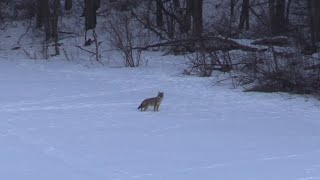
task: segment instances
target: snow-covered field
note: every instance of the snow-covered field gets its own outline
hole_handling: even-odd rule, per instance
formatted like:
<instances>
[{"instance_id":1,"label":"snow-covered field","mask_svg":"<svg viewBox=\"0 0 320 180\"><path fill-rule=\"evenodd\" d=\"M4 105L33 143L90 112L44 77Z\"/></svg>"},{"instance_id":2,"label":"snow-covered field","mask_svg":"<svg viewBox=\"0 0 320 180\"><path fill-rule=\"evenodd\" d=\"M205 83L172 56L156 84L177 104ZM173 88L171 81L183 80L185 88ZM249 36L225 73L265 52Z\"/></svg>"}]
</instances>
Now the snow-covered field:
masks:
<instances>
[{"instance_id":1,"label":"snow-covered field","mask_svg":"<svg viewBox=\"0 0 320 180\"><path fill-rule=\"evenodd\" d=\"M320 179L320 103L315 99L283 94L245 93L238 89L231 89L227 86L211 86L213 80L209 78L200 78L180 75L179 62L174 57L147 54L149 61L148 66L133 68L85 67L76 63L64 61L26 60L19 58L0 57L0 180L7 180L213 180L310 180ZM164 91L165 97L159 112L141 112L136 109L144 98L155 96L158 91Z\"/></svg>"}]
</instances>

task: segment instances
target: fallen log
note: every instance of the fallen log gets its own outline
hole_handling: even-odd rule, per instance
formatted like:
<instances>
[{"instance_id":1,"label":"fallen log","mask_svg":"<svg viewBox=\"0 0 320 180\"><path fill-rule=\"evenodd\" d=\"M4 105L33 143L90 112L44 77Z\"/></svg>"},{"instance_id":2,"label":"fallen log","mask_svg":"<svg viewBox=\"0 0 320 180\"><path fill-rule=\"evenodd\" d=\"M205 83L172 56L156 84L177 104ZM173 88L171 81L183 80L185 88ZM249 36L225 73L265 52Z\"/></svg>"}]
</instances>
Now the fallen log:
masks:
<instances>
[{"instance_id":1,"label":"fallen log","mask_svg":"<svg viewBox=\"0 0 320 180\"><path fill-rule=\"evenodd\" d=\"M276 36L278 37L274 37L259 39L254 41L250 44L257 45L274 46L288 46L290 44L289 40L290 39L284 36Z\"/></svg>"},{"instance_id":2,"label":"fallen log","mask_svg":"<svg viewBox=\"0 0 320 180\"><path fill-rule=\"evenodd\" d=\"M153 44L147 46L141 47L135 47L132 49L141 50L146 50L150 48L161 47L172 47L182 51L185 50L192 52L199 51L211 52L218 51L223 51L240 50L252 52L255 52L259 50L259 48L249 46L245 45L239 43L234 40L221 37L211 36L201 36L203 37L196 38L192 38L184 39L169 41ZM185 47L183 48L180 47Z\"/></svg>"}]
</instances>

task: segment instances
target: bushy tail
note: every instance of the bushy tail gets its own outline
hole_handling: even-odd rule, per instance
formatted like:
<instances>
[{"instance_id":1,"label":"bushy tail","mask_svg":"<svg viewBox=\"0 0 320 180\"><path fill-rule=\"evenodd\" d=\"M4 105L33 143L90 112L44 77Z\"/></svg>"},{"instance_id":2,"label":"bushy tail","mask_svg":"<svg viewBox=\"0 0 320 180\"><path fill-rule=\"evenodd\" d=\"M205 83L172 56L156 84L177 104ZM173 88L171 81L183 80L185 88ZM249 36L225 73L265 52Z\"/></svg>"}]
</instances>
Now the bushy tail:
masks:
<instances>
[{"instance_id":1,"label":"bushy tail","mask_svg":"<svg viewBox=\"0 0 320 180\"><path fill-rule=\"evenodd\" d=\"M139 107L137 109L143 108L142 107L143 103L141 103Z\"/></svg>"}]
</instances>

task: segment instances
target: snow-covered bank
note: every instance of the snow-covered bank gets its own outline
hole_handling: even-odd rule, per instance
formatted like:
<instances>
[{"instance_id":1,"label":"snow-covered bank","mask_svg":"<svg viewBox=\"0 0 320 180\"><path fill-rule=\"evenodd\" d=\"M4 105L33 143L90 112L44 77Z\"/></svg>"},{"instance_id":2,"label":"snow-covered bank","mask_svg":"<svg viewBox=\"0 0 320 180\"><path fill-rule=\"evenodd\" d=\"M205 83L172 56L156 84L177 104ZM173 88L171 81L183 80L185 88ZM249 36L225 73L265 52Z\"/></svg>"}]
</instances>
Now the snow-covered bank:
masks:
<instances>
[{"instance_id":1,"label":"snow-covered bank","mask_svg":"<svg viewBox=\"0 0 320 180\"><path fill-rule=\"evenodd\" d=\"M148 67L130 68L87 68L64 61L34 61L19 59L0 59L0 147L0 179L15 180L132 180L207 180L211 179L242 180L297 180L320 179L320 126L318 101L301 97L277 94L249 93L217 86L212 87L210 79L175 75L180 72L174 64L179 63L173 58L149 55ZM159 112L140 112L136 108L144 98L155 96L160 89L166 94Z\"/></svg>"}]
</instances>

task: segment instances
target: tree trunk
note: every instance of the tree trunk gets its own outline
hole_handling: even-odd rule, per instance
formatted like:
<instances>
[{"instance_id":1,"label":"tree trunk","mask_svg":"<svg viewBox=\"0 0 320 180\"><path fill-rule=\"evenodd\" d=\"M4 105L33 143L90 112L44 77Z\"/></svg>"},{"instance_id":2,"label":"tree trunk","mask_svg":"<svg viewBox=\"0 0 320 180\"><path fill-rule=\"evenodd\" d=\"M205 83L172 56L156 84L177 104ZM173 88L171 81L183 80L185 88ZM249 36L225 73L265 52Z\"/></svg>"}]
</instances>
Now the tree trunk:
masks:
<instances>
[{"instance_id":1,"label":"tree trunk","mask_svg":"<svg viewBox=\"0 0 320 180\"><path fill-rule=\"evenodd\" d=\"M242 9L240 17L239 29L242 30L246 24L246 30L250 29L249 28L249 7L250 9L249 4L249 0L243 0L242 7Z\"/></svg>"},{"instance_id":2,"label":"tree trunk","mask_svg":"<svg viewBox=\"0 0 320 180\"><path fill-rule=\"evenodd\" d=\"M186 0L186 10L183 24L185 25L183 27L186 33L187 32L191 29L192 14L193 0Z\"/></svg>"},{"instance_id":3,"label":"tree trunk","mask_svg":"<svg viewBox=\"0 0 320 180\"><path fill-rule=\"evenodd\" d=\"M319 42L320 40L320 14L319 10L320 6L320 1L318 0L309 0L309 5L308 3L309 8L310 24L310 30L312 45L315 50L316 47L316 42Z\"/></svg>"},{"instance_id":4,"label":"tree trunk","mask_svg":"<svg viewBox=\"0 0 320 180\"><path fill-rule=\"evenodd\" d=\"M180 2L180 0L172 0L173 5L175 9L180 8L181 7Z\"/></svg>"},{"instance_id":5,"label":"tree trunk","mask_svg":"<svg viewBox=\"0 0 320 180\"><path fill-rule=\"evenodd\" d=\"M67 11L72 9L72 0L65 0L65 10L67 10Z\"/></svg>"},{"instance_id":6,"label":"tree trunk","mask_svg":"<svg viewBox=\"0 0 320 180\"><path fill-rule=\"evenodd\" d=\"M94 10L98 10L100 7L100 0L94 0L95 2L95 7L96 9Z\"/></svg>"},{"instance_id":7,"label":"tree trunk","mask_svg":"<svg viewBox=\"0 0 320 180\"><path fill-rule=\"evenodd\" d=\"M178 0L173 0L174 10L174 15L176 19L178 26L179 24L179 29L182 34L186 34L190 29L190 22L189 24L189 28L188 26L188 22L186 22L186 9L181 7L180 1Z\"/></svg>"},{"instance_id":8,"label":"tree trunk","mask_svg":"<svg viewBox=\"0 0 320 180\"><path fill-rule=\"evenodd\" d=\"M37 7L36 12L36 26L37 28L41 28L43 24L43 17L41 5L41 2L44 2L40 0L37 0L36 9Z\"/></svg>"},{"instance_id":9,"label":"tree trunk","mask_svg":"<svg viewBox=\"0 0 320 180\"><path fill-rule=\"evenodd\" d=\"M163 10L162 12L163 8L163 5L162 0L156 0L156 23L159 28L163 28L164 24L163 17Z\"/></svg>"},{"instance_id":10,"label":"tree trunk","mask_svg":"<svg viewBox=\"0 0 320 180\"><path fill-rule=\"evenodd\" d=\"M276 3L276 7L275 11L276 9L275 16L277 17L277 21L276 21L278 29L279 34L280 33L284 32L284 31L286 27L286 22L285 11L286 11L285 7L286 3L285 5L285 0L277 0Z\"/></svg>"},{"instance_id":11,"label":"tree trunk","mask_svg":"<svg viewBox=\"0 0 320 180\"><path fill-rule=\"evenodd\" d=\"M162 1L162 11L164 12L166 25L167 34L169 38L173 38L175 36L177 27L177 22L180 26L181 24L180 29L182 29L183 24L181 20L182 19L180 14L181 10L180 4L179 0L172 0L170 1Z\"/></svg>"},{"instance_id":12,"label":"tree trunk","mask_svg":"<svg viewBox=\"0 0 320 180\"><path fill-rule=\"evenodd\" d=\"M203 9L202 4L203 6L203 0L195 0L197 1L193 1L192 14L192 18L193 22L192 27L192 36L197 37L201 36L203 31Z\"/></svg>"},{"instance_id":13,"label":"tree trunk","mask_svg":"<svg viewBox=\"0 0 320 180\"><path fill-rule=\"evenodd\" d=\"M320 10L319 12L320 8L320 1L318 0L313 0L314 5L313 6L313 10L314 26L313 24L314 28L315 36L315 41L319 42L320 40Z\"/></svg>"},{"instance_id":14,"label":"tree trunk","mask_svg":"<svg viewBox=\"0 0 320 180\"><path fill-rule=\"evenodd\" d=\"M95 52L96 57L96 61L100 62L99 57L100 56L99 53L99 47L97 34L96 33L94 28L93 30L93 34L95 43L96 53Z\"/></svg>"},{"instance_id":15,"label":"tree trunk","mask_svg":"<svg viewBox=\"0 0 320 180\"><path fill-rule=\"evenodd\" d=\"M92 29L94 29L96 25L96 10L97 6L96 5L96 1L94 0L85 0L85 10L84 8L85 14L85 29L86 31Z\"/></svg>"},{"instance_id":16,"label":"tree trunk","mask_svg":"<svg viewBox=\"0 0 320 180\"><path fill-rule=\"evenodd\" d=\"M46 36L46 40L48 40L50 39L52 34L50 24L50 11L49 4L48 0L37 0L37 27L40 28L44 25L45 32Z\"/></svg>"},{"instance_id":17,"label":"tree trunk","mask_svg":"<svg viewBox=\"0 0 320 180\"><path fill-rule=\"evenodd\" d=\"M2 13L1 2L0 5L0 21L1 23L3 16L2 18Z\"/></svg>"},{"instance_id":18,"label":"tree trunk","mask_svg":"<svg viewBox=\"0 0 320 180\"><path fill-rule=\"evenodd\" d=\"M287 28L286 9L286 1L284 0L269 0L269 6L270 22L270 26L272 34L276 35L283 34Z\"/></svg>"},{"instance_id":19,"label":"tree trunk","mask_svg":"<svg viewBox=\"0 0 320 180\"><path fill-rule=\"evenodd\" d=\"M235 0L230 0L230 20L232 20L234 16Z\"/></svg>"},{"instance_id":20,"label":"tree trunk","mask_svg":"<svg viewBox=\"0 0 320 180\"><path fill-rule=\"evenodd\" d=\"M316 41L319 42L320 40L320 11L319 13L320 7L320 1L316 1L316 6L315 10L316 8L315 22L316 30L315 28L316 36Z\"/></svg>"},{"instance_id":21,"label":"tree trunk","mask_svg":"<svg viewBox=\"0 0 320 180\"><path fill-rule=\"evenodd\" d=\"M36 17L37 15L36 21L37 27L40 28L41 28L44 24L46 29L47 28L46 25L46 21L48 21L49 15L49 5L48 0L37 0L36 9L37 7Z\"/></svg>"},{"instance_id":22,"label":"tree trunk","mask_svg":"<svg viewBox=\"0 0 320 180\"><path fill-rule=\"evenodd\" d=\"M51 14L52 24L51 23L52 31L52 35L54 43L55 49L56 54L54 55L58 55L60 54L59 50L58 37L58 22L60 11L60 0L54 0L53 11L52 16Z\"/></svg>"},{"instance_id":23,"label":"tree trunk","mask_svg":"<svg viewBox=\"0 0 320 180\"><path fill-rule=\"evenodd\" d=\"M275 14L275 0L270 0L268 1L269 9L269 24L271 33L274 33L275 25L275 20L276 22L275 17L276 19Z\"/></svg>"},{"instance_id":24,"label":"tree trunk","mask_svg":"<svg viewBox=\"0 0 320 180\"><path fill-rule=\"evenodd\" d=\"M286 9L286 15L285 16L286 22L289 22L290 9L292 0L288 0L287 6Z\"/></svg>"}]
</instances>

